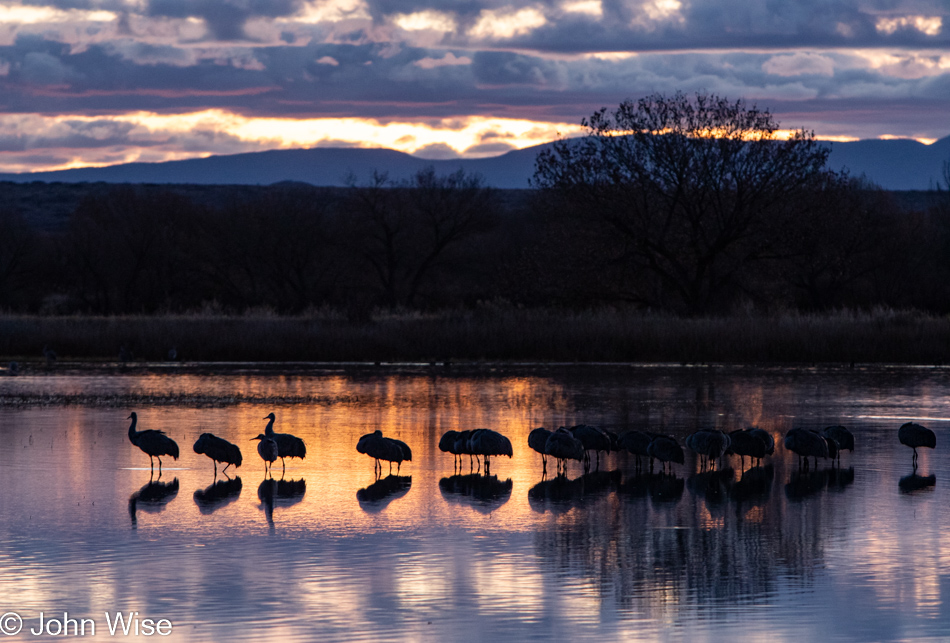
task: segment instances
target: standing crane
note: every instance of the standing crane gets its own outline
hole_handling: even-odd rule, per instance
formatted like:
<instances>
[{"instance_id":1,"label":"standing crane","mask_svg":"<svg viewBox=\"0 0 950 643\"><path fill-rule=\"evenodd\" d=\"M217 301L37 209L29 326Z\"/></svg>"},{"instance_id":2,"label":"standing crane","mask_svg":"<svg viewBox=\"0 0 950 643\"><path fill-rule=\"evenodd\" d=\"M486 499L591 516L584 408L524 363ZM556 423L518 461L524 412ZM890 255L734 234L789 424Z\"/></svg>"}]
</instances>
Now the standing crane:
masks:
<instances>
[{"instance_id":1,"label":"standing crane","mask_svg":"<svg viewBox=\"0 0 950 643\"><path fill-rule=\"evenodd\" d=\"M265 474L269 473L272 464L278 457L278 444L272 439L264 434L260 434L251 440L260 440L257 449L260 456L265 461Z\"/></svg>"},{"instance_id":2,"label":"standing crane","mask_svg":"<svg viewBox=\"0 0 950 643\"><path fill-rule=\"evenodd\" d=\"M154 470L154 463L153 458L157 458L159 463L159 474L160 476L162 463L160 457L164 455L171 455L175 461L179 456L179 448L176 442L167 436L163 431L155 430L136 431L137 419L137 412L132 412L128 418L132 420L128 433L131 443L150 456L151 469Z\"/></svg>"},{"instance_id":3,"label":"standing crane","mask_svg":"<svg viewBox=\"0 0 950 643\"><path fill-rule=\"evenodd\" d=\"M276 418L274 413L271 413L263 419L269 420L263 433L277 444L278 454L282 461L282 469L285 469L285 463L284 458L288 457L292 458L297 457L304 459L306 454L306 447L302 439L290 434L274 432L273 426Z\"/></svg>"},{"instance_id":4,"label":"standing crane","mask_svg":"<svg viewBox=\"0 0 950 643\"><path fill-rule=\"evenodd\" d=\"M193 449L196 453L206 455L213 460L214 465L215 477L217 473L216 467L218 462L227 463L222 472L225 472L229 466L233 465L239 468L242 463L242 455L238 446L214 435L210 433L202 433L194 444Z\"/></svg>"}]
</instances>

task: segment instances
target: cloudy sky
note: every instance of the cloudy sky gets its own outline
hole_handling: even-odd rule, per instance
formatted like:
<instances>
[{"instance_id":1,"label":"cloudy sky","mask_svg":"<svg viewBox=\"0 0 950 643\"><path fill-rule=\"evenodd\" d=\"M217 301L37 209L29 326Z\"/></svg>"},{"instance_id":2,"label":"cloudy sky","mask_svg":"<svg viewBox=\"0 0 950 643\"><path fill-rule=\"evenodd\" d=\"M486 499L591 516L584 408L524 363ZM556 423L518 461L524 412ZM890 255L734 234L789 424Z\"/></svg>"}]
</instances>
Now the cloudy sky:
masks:
<instances>
[{"instance_id":1,"label":"cloudy sky","mask_svg":"<svg viewBox=\"0 0 950 643\"><path fill-rule=\"evenodd\" d=\"M493 155L576 132L580 119L596 109L655 92L706 91L771 109L784 127L813 129L821 139L907 137L930 141L950 135L950 0L312 0L0 0L0 171L23 171L170 159L288 147L330 145L390 147L430 158Z\"/></svg>"}]
</instances>

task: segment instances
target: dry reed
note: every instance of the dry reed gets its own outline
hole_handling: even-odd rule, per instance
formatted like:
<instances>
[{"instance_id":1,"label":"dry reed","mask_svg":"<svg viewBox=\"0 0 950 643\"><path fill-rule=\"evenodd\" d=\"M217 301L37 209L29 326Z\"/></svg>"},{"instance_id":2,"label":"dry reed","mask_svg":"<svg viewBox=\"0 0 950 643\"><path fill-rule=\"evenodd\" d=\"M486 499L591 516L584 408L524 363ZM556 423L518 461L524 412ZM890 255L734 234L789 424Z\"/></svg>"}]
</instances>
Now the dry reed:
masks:
<instances>
[{"instance_id":1,"label":"dry reed","mask_svg":"<svg viewBox=\"0 0 950 643\"><path fill-rule=\"evenodd\" d=\"M950 363L950 317L888 310L866 312L844 311L828 314L743 315L693 318L607 309L576 312L548 309L485 308L437 313L376 314L368 323L352 323L341 315L326 312L286 318L265 313L238 315L205 314L109 317L0 315L0 357L26 364L43 362L42 348L47 344L59 354L61 360L117 362L120 345L131 349L135 361L165 361L172 346L184 361L315 362L364 361L550 361L554 362L797 363L841 362L927 364Z\"/></svg>"}]
</instances>

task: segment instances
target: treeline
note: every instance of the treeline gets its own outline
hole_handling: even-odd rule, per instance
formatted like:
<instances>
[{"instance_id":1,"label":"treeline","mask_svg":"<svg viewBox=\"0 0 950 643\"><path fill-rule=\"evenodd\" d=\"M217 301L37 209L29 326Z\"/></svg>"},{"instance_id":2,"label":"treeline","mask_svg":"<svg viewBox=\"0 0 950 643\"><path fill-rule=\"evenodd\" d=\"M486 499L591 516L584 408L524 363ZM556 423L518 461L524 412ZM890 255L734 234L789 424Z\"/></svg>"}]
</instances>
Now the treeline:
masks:
<instances>
[{"instance_id":1,"label":"treeline","mask_svg":"<svg viewBox=\"0 0 950 643\"><path fill-rule=\"evenodd\" d=\"M747 310L827 311L837 309L914 308L942 314L950 312L950 194L936 191L928 207L907 211L890 194L849 178L828 174L783 196L796 207L772 207L768 217L735 233L742 236L706 265L685 228L663 231L663 219L639 220L647 229L623 235L606 212L617 205L610 200L575 199L555 186L516 194L487 189L477 177L459 173L443 177L427 170L398 185L379 175L371 184L342 189L324 189L294 184L240 191L211 205L173 191L131 186L99 190L83 199L61 229L40 229L0 199L0 311L51 314L152 314L209 310L237 313L256 309L291 315L324 308L339 310L355 322L369 320L376 309L443 310L493 305L581 309L606 305L693 314L716 314ZM636 242L649 237L658 257L668 254L670 271L679 263L690 271L679 287ZM694 297L686 287L698 274L702 291Z\"/></svg>"}]
</instances>

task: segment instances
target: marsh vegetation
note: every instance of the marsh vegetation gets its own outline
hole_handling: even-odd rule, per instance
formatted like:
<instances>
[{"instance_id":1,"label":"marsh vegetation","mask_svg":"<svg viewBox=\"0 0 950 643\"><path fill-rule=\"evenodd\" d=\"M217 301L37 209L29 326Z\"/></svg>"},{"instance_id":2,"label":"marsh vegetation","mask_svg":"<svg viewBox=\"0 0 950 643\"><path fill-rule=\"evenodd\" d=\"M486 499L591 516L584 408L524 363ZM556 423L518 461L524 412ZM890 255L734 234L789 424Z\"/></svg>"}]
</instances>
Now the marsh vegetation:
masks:
<instances>
[{"instance_id":1,"label":"marsh vegetation","mask_svg":"<svg viewBox=\"0 0 950 643\"><path fill-rule=\"evenodd\" d=\"M713 96L647 96L592 116L587 137L562 142L538 158L534 190L499 192L461 171L442 177L427 169L400 183L378 174L368 183L330 190L301 184L199 188L143 186L91 187L60 226L39 225L20 199L6 198L0 208L0 310L5 311L0 353L10 356L38 355L45 344L76 358L131 357L162 360L172 346L186 359L281 360L432 360L477 359L724 361L886 361L940 363L947 361L947 315L950 311L950 199L946 190L903 201L856 178L826 170L827 151L806 131L781 141L770 113Z\"/></svg>"}]
</instances>

